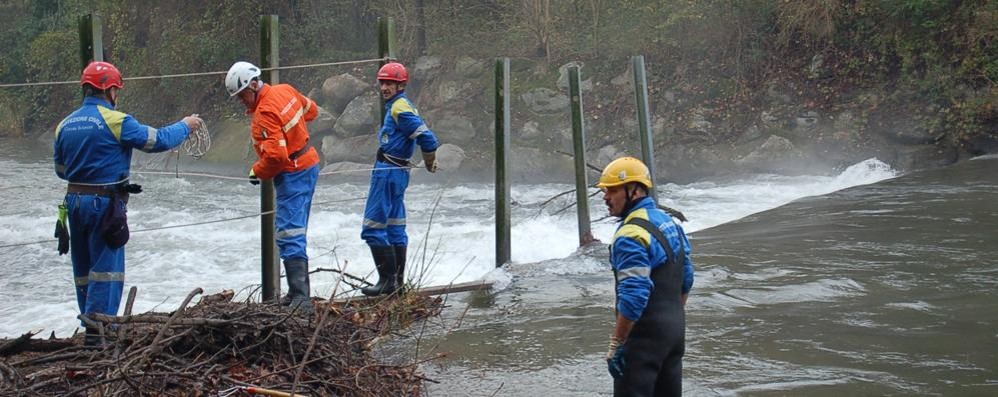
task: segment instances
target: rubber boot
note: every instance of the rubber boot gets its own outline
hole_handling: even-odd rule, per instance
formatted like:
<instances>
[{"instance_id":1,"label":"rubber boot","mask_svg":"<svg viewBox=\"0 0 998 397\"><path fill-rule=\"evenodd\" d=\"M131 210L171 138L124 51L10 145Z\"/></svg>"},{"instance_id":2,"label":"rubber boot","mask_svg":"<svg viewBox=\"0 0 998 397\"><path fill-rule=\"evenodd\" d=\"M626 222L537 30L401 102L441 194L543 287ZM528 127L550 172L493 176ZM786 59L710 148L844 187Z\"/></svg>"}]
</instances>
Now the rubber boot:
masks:
<instances>
[{"instance_id":1,"label":"rubber boot","mask_svg":"<svg viewBox=\"0 0 998 397\"><path fill-rule=\"evenodd\" d=\"M362 288L362 293L367 296L374 296L393 293L397 289L395 271L395 257L393 248L390 246L370 246L372 254L379 278L378 283L374 286Z\"/></svg>"},{"instance_id":2,"label":"rubber boot","mask_svg":"<svg viewBox=\"0 0 998 397\"><path fill-rule=\"evenodd\" d=\"M310 298L310 286L308 268L308 261L305 259L290 259L284 261L284 264L288 289L289 306L293 308L299 306L303 309L312 309L312 304Z\"/></svg>"},{"instance_id":3,"label":"rubber boot","mask_svg":"<svg viewBox=\"0 0 998 397\"><path fill-rule=\"evenodd\" d=\"M399 290L403 290L405 286L405 271L407 256L407 247L404 245L394 245L393 248L395 259L395 275L396 285Z\"/></svg>"},{"instance_id":4,"label":"rubber boot","mask_svg":"<svg viewBox=\"0 0 998 397\"><path fill-rule=\"evenodd\" d=\"M104 338L100 335L100 331L96 328L90 327L85 327L84 342L84 346L97 347L102 347L105 343Z\"/></svg>"}]
</instances>

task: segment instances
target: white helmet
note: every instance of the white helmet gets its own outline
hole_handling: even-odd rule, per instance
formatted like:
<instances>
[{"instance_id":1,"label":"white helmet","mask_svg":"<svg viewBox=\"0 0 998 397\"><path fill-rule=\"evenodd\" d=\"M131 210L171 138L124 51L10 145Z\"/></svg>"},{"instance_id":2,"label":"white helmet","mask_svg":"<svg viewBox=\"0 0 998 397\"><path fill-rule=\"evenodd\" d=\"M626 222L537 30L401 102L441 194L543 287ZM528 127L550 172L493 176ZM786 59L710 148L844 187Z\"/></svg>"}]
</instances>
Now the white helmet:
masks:
<instances>
[{"instance_id":1,"label":"white helmet","mask_svg":"<svg viewBox=\"0 0 998 397\"><path fill-rule=\"evenodd\" d=\"M261 70L250 62L240 61L233 64L230 68L225 79L225 86L227 91L230 96L235 96L249 85L251 81L258 78L261 74Z\"/></svg>"}]
</instances>

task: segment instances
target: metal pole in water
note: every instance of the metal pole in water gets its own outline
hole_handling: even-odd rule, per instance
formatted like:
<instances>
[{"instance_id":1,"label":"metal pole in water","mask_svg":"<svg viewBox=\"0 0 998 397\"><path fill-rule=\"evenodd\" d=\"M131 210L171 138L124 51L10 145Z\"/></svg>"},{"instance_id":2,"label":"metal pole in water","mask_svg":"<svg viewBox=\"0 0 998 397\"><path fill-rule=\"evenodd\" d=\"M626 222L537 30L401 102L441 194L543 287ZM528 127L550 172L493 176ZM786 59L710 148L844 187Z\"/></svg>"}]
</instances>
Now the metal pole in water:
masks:
<instances>
[{"instance_id":1,"label":"metal pole in water","mask_svg":"<svg viewBox=\"0 0 998 397\"><path fill-rule=\"evenodd\" d=\"M585 148L585 134L583 120L583 111L580 84L580 70L578 66L572 66L568 68L569 76L570 102L571 107L575 169L575 174L579 241L581 247L593 241L588 201L588 190Z\"/></svg>"},{"instance_id":2,"label":"metal pole in water","mask_svg":"<svg viewBox=\"0 0 998 397\"><path fill-rule=\"evenodd\" d=\"M510 186L508 182L508 163L510 151L510 103L509 99L510 81L509 71L510 65L510 58L498 58L495 67L495 173L496 233L496 267L500 267L506 263L510 263L511 253L510 241L511 237L510 222L511 211L510 204Z\"/></svg>"},{"instance_id":3,"label":"metal pole in water","mask_svg":"<svg viewBox=\"0 0 998 397\"><path fill-rule=\"evenodd\" d=\"M261 212L266 214L261 216L262 301L270 301L278 299L280 294L280 261L275 238L275 222L276 218L275 205L276 200L273 180L261 181ZM261 15L260 52L261 56L260 67L266 69L262 75L263 81L273 85L279 83L279 71L275 68L279 67L279 28L277 15Z\"/></svg>"},{"instance_id":4,"label":"metal pole in water","mask_svg":"<svg viewBox=\"0 0 998 397\"><path fill-rule=\"evenodd\" d=\"M648 168L654 186L657 186L655 179L656 174L655 169L654 152L652 138L653 133L650 123L647 82L646 77L644 60L644 56L634 56L632 59L632 65L634 76L635 95L637 108L637 114L642 155L642 160ZM657 198L654 188L649 189L649 195L657 202Z\"/></svg>"},{"instance_id":5,"label":"metal pole in water","mask_svg":"<svg viewBox=\"0 0 998 397\"><path fill-rule=\"evenodd\" d=\"M85 68L91 61L104 61L103 56L102 33L102 19L98 14L92 13L80 17L78 21L78 26L80 42L80 50L81 70Z\"/></svg>"}]
</instances>

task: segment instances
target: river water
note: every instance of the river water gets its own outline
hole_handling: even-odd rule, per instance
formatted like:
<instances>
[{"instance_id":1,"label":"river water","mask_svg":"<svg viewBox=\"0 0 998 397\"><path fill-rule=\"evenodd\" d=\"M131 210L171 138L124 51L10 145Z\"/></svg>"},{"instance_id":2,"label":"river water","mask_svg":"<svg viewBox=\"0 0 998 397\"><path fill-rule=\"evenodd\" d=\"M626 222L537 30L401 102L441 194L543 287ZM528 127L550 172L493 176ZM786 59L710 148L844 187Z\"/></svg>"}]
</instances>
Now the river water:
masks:
<instances>
[{"instance_id":1,"label":"river water","mask_svg":"<svg viewBox=\"0 0 998 397\"><path fill-rule=\"evenodd\" d=\"M993 395L998 393L998 240L994 234L998 219L998 159L983 158L948 168L900 176L875 158L827 175L795 176L760 175L659 187L660 201L684 212L690 219L697 279L687 307L687 352L684 387L688 395ZM411 269L425 286L487 278L496 284L495 292L452 295L443 316L378 352L396 360L417 360L446 352L446 357L424 363L431 395L588 396L611 392L602 358L611 326L612 283L604 245L578 251L574 208L562 211L574 194L542 206L543 201L571 188L569 184L513 185L513 264L494 270L493 185L458 183L444 172L431 177L417 172L408 194ZM132 179L145 187L128 205L132 239L126 248L126 285L139 287L134 311L172 311L195 286L212 293L225 289L245 290L259 281L259 191L243 181L136 173ZM51 239L56 210L65 186L53 173L49 152L0 145L0 295L0 338L40 329L66 337L76 329L76 306L69 257L56 255ZM367 187L365 180L331 175L320 179L308 231L311 268L341 268L360 277L372 274L373 266L359 229ZM598 195L590 203L594 235L606 243L616 228ZM313 274L313 295L328 296L344 289L333 272ZM183 227L167 227L239 217L243 219ZM194 167L190 161L181 163L181 172ZM239 176L242 172L211 170Z\"/></svg>"}]
</instances>

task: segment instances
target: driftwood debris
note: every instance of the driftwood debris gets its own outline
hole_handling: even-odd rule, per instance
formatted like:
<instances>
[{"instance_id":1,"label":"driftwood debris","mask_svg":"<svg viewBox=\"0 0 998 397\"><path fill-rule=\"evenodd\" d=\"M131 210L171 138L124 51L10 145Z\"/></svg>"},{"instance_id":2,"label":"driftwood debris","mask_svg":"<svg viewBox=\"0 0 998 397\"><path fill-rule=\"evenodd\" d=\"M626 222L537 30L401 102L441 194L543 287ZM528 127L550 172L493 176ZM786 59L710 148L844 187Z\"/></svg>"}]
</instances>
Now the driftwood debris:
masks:
<instances>
[{"instance_id":1,"label":"driftwood debris","mask_svg":"<svg viewBox=\"0 0 998 397\"><path fill-rule=\"evenodd\" d=\"M468 282L444 285L427 287L417 289L413 292L427 297L454 293L474 291L487 290L492 289L492 283L488 281L479 280ZM374 297L358 296L334 299L334 304L343 304L353 302L358 302L385 299L379 295Z\"/></svg>"},{"instance_id":2,"label":"driftwood debris","mask_svg":"<svg viewBox=\"0 0 998 397\"><path fill-rule=\"evenodd\" d=\"M362 300L346 303L316 302L317 311L308 313L276 305L233 301L231 291L205 297L188 309L190 299L200 292L197 288L174 313L150 313L120 316L92 315L83 321L98 326L106 341L99 347L83 347L82 336L51 341L31 340L37 343L61 343L59 350L34 349L24 344L30 336L0 341L5 350L0 356L0 395L83 396L135 396L140 395L249 396L254 389L311 396L421 396L425 379L418 371L418 363L395 365L376 361L369 352L374 341L386 335L395 335L415 322L438 315L443 308L442 299L414 293L380 300Z\"/></svg>"}]
</instances>

